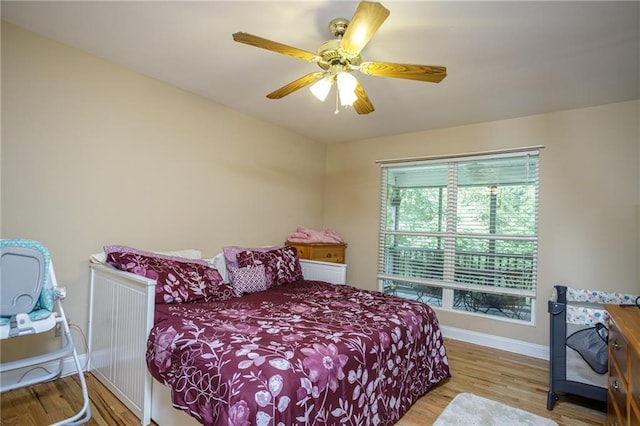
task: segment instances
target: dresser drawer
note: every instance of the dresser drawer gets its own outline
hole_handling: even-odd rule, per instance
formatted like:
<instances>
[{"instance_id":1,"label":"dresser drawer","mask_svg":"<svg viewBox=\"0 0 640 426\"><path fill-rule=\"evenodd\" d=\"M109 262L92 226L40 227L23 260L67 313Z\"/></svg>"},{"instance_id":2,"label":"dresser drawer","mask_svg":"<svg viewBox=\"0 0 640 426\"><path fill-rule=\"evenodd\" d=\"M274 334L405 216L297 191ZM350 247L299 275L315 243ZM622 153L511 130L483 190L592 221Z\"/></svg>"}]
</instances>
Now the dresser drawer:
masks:
<instances>
[{"instance_id":1,"label":"dresser drawer","mask_svg":"<svg viewBox=\"0 0 640 426\"><path fill-rule=\"evenodd\" d=\"M629 382L630 390L633 399L640 413L640 355L637 350L630 350L630 365L631 373L630 371Z\"/></svg>"},{"instance_id":2,"label":"dresser drawer","mask_svg":"<svg viewBox=\"0 0 640 426\"><path fill-rule=\"evenodd\" d=\"M608 400L606 426L625 426L620 418L619 413L620 408L615 405L614 399L609 394Z\"/></svg>"},{"instance_id":3,"label":"dresser drawer","mask_svg":"<svg viewBox=\"0 0 640 426\"><path fill-rule=\"evenodd\" d=\"M616 363L625 382L627 381L627 372L628 344L615 322L616 321L610 321L609 342L609 354Z\"/></svg>"},{"instance_id":4,"label":"dresser drawer","mask_svg":"<svg viewBox=\"0 0 640 426\"><path fill-rule=\"evenodd\" d=\"M339 263L345 263L345 258L346 244L316 243L305 243L291 242L287 241L285 244L296 248L298 256L301 259L313 260L326 262Z\"/></svg>"},{"instance_id":5,"label":"dresser drawer","mask_svg":"<svg viewBox=\"0 0 640 426\"><path fill-rule=\"evenodd\" d=\"M632 426L640 426L640 406L635 403L637 402L633 401L631 403L630 418L630 422L628 423Z\"/></svg>"},{"instance_id":6,"label":"dresser drawer","mask_svg":"<svg viewBox=\"0 0 640 426\"><path fill-rule=\"evenodd\" d=\"M312 260L316 260L329 262L344 263L344 247L336 247L326 246L324 247L316 247L312 249Z\"/></svg>"},{"instance_id":7,"label":"dresser drawer","mask_svg":"<svg viewBox=\"0 0 640 426\"><path fill-rule=\"evenodd\" d=\"M618 368L617 365L610 363L609 368L608 388L609 398L609 412L612 413L611 409L612 405L616 408L614 411L618 419L618 423L620 426L627 425L627 385Z\"/></svg>"}]
</instances>

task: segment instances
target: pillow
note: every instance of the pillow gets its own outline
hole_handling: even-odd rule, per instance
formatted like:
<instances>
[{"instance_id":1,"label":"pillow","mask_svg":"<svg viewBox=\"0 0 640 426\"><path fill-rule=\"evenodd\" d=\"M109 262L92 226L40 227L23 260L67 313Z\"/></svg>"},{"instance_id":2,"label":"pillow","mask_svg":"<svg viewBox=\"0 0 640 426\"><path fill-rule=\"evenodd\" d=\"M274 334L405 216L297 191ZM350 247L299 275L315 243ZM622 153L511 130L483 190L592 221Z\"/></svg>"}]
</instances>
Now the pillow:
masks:
<instances>
[{"instance_id":1,"label":"pillow","mask_svg":"<svg viewBox=\"0 0 640 426\"><path fill-rule=\"evenodd\" d=\"M221 275L224 283L230 283L229 273L227 269L225 260L224 253L221 252L207 262L216 269Z\"/></svg>"},{"instance_id":2,"label":"pillow","mask_svg":"<svg viewBox=\"0 0 640 426\"><path fill-rule=\"evenodd\" d=\"M270 252L264 252L258 251L254 252L250 250L246 250L238 253L237 260L240 268L251 267L262 267L264 274L265 283L267 288L275 287L278 283L277 280L278 276L277 265L277 260L275 255L270 254Z\"/></svg>"},{"instance_id":3,"label":"pillow","mask_svg":"<svg viewBox=\"0 0 640 426\"><path fill-rule=\"evenodd\" d=\"M119 269L156 280L155 293L155 304L162 304L224 300L234 297L231 289L222 283L222 278L217 270L208 266L207 262L200 260L189 259L172 256L160 255L141 251L127 247L117 246L105 246L106 262Z\"/></svg>"},{"instance_id":4,"label":"pillow","mask_svg":"<svg viewBox=\"0 0 640 426\"><path fill-rule=\"evenodd\" d=\"M223 252L225 268L227 272L227 282L233 285L233 277L230 271L239 267L237 260L237 254L243 251L249 250L254 251L269 251L278 247L274 246L268 246L256 248L249 248L237 246L223 246ZM268 288L269 286L267 281Z\"/></svg>"},{"instance_id":5,"label":"pillow","mask_svg":"<svg viewBox=\"0 0 640 426\"><path fill-rule=\"evenodd\" d=\"M240 296L247 294L266 290L268 288L266 280L265 269L263 265L256 266L244 267L235 268L229 271L232 278L232 288L235 295Z\"/></svg>"},{"instance_id":6,"label":"pillow","mask_svg":"<svg viewBox=\"0 0 640 426\"><path fill-rule=\"evenodd\" d=\"M237 258L239 267L243 267L263 265L265 269L265 276L267 287L298 281L303 279L302 271L296 249L293 247L287 246L267 251L246 250L238 253Z\"/></svg>"},{"instance_id":7,"label":"pillow","mask_svg":"<svg viewBox=\"0 0 640 426\"><path fill-rule=\"evenodd\" d=\"M257 248L248 248L236 246L227 246L223 248L223 252L227 270L229 270L232 268L238 268L239 266L237 260L237 254L243 251L249 250L252 251L270 251L279 247L273 246L269 246Z\"/></svg>"}]
</instances>

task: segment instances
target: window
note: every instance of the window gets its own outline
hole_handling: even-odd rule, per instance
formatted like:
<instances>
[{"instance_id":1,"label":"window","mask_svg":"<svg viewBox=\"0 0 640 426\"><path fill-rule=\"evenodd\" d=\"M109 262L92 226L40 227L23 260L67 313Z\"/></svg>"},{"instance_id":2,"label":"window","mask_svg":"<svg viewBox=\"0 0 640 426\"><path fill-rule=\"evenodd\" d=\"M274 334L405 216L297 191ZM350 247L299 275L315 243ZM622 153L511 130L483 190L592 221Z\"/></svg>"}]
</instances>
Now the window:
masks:
<instances>
[{"instance_id":1,"label":"window","mask_svg":"<svg viewBox=\"0 0 640 426\"><path fill-rule=\"evenodd\" d=\"M382 171L378 277L381 288L384 292L418 300L450 310L512 319L518 321L532 322L536 295L538 184L538 151L523 152L407 162L382 163Z\"/></svg>"}]
</instances>

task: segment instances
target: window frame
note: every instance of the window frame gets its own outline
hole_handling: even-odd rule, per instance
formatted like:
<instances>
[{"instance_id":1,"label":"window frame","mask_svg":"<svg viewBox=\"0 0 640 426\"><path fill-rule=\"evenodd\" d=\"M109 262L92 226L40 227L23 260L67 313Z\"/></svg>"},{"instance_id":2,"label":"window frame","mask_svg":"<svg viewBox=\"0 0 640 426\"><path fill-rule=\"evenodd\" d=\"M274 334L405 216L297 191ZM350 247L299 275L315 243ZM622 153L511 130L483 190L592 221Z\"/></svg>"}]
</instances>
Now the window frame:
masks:
<instances>
[{"instance_id":1,"label":"window frame","mask_svg":"<svg viewBox=\"0 0 640 426\"><path fill-rule=\"evenodd\" d=\"M534 325L538 285L537 273L539 229L538 225L539 199L539 174L540 162L539 147L534 147L497 152L433 157L429 158L378 161L381 165L380 205L377 278L379 291L385 292L385 283L405 282L411 285L442 288L440 309L462 314L477 315L487 318ZM517 186L532 184L533 194L533 233L529 235L503 235L495 232L495 223L489 233L459 233L455 222L458 220L457 199L458 189L469 186L460 183L456 174L460 163L500 160L516 157L525 158L535 158L534 167L530 176L529 162L526 163L526 180L514 181ZM390 186L388 180L389 171L423 166L432 167L442 163L446 164L447 170L445 203L447 212L444 218L446 232L412 232L397 229L398 217L394 217L395 230L388 229L387 224L389 202L388 199ZM488 241L516 240L531 244L530 265L530 276L522 277L522 288L509 288L483 284L482 285L458 282L453 275L456 271L456 239L484 239ZM443 262L442 279L428 279L409 276L395 275L387 270L389 247L385 242L388 236L412 236L420 237L435 237L444 239L442 251ZM518 319L455 309L454 295L457 290L476 292L491 295L526 297L530 304L530 312L527 319ZM504 270L504 276L493 277L494 282L508 279ZM497 256L497 251L480 252L477 254ZM432 187L442 192L442 186L435 185L425 186L421 188ZM531 280L530 288L524 288L526 278ZM492 214L496 212L493 205L490 209ZM400 211L396 206L394 216ZM492 191L490 198L494 203ZM500 183L500 187L509 185ZM498 187L498 181L493 185Z\"/></svg>"}]
</instances>

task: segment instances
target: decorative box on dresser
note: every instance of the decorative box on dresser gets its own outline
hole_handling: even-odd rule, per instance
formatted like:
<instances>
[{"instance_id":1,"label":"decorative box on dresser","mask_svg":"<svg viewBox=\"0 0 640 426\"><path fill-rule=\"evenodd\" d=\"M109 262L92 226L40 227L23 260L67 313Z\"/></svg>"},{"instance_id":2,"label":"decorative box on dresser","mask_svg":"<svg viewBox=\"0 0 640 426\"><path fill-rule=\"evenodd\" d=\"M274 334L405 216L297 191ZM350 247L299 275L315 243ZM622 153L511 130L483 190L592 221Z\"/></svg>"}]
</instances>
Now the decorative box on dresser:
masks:
<instances>
[{"instance_id":1,"label":"decorative box on dresser","mask_svg":"<svg viewBox=\"0 0 640 426\"><path fill-rule=\"evenodd\" d=\"M611 426L640 426L640 309L634 306L605 305L611 317L609 333L609 369L608 392L608 409L607 424Z\"/></svg>"},{"instance_id":2,"label":"decorative box on dresser","mask_svg":"<svg viewBox=\"0 0 640 426\"><path fill-rule=\"evenodd\" d=\"M301 259L337 263L345 263L345 255L347 244L343 243L307 243L286 241L285 244L296 248L298 256Z\"/></svg>"}]
</instances>

